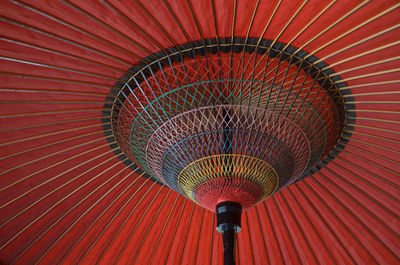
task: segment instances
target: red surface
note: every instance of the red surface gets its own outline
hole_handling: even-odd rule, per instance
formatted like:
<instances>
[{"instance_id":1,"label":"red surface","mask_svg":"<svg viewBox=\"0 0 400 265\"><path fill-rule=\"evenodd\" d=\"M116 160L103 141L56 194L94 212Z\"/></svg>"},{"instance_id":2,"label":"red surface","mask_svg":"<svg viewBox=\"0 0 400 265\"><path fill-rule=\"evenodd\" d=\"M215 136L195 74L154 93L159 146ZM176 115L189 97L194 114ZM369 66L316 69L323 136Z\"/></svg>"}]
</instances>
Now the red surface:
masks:
<instances>
[{"instance_id":1,"label":"red surface","mask_svg":"<svg viewBox=\"0 0 400 265\"><path fill-rule=\"evenodd\" d=\"M260 37L278 3L274 1L260 1L252 24L251 19L258 1L238 1L235 14L234 1L154 1L112 1L0 1L1 64L0 87L0 263L33 264L78 264L112 264L117 261L122 264L222 264L222 244L220 236L215 230L214 215L172 192L133 173L114 155L104 137L100 122L103 103L111 88L127 69L151 52L201 38L230 37L234 23L233 35ZM399 179L400 166L399 89L399 31L398 24L400 13L397 0L370 1L313 41L309 41L362 2L338 0L317 19L307 26L330 2L313 0L306 3L293 20L288 22L303 2L292 0L282 0L263 37L289 43L325 60L353 91L357 118L353 134L345 149L322 171L281 191L273 197L244 212L242 230L238 235L238 264L400 264ZM393 6L385 15L378 15ZM198 22L199 32L193 14Z\"/></svg>"}]
</instances>

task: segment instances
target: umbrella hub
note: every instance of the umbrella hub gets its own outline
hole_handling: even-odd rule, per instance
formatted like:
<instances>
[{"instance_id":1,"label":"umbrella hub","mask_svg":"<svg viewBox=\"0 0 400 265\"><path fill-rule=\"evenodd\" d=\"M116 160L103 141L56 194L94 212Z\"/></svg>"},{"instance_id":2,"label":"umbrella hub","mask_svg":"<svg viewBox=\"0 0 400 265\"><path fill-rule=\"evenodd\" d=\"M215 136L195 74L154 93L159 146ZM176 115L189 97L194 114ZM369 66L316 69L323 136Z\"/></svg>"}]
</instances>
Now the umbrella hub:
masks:
<instances>
[{"instance_id":1,"label":"umbrella hub","mask_svg":"<svg viewBox=\"0 0 400 265\"><path fill-rule=\"evenodd\" d=\"M269 46L272 42L265 41L256 49L239 41L231 46L221 46L219 50L212 45L193 43L189 46L198 47L190 52L173 51L160 57L148 58L151 62L141 63L121 80L122 87L117 93L113 108L113 126L117 141L128 158L143 169L147 174L211 211L215 211L222 202L234 202L244 209L251 207L286 186L317 171L342 148L341 141L345 118L344 100L329 68L323 63L314 64L317 59L284 44Z\"/></svg>"}]
</instances>

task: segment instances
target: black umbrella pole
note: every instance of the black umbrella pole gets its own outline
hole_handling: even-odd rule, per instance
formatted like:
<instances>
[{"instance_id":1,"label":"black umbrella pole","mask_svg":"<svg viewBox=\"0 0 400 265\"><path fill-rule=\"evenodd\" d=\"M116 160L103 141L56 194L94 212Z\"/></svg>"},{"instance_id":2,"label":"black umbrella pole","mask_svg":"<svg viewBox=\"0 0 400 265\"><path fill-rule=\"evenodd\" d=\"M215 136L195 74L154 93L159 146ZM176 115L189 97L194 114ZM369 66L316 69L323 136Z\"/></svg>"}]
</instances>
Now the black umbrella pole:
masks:
<instances>
[{"instance_id":1,"label":"black umbrella pole","mask_svg":"<svg viewBox=\"0 0 400 265\"><path fill-rule=\"evenodd\" d=\"M236 233L236 229L228 229L224 231L222 235L223 239L224 255L224 265L234 265L236 264L235 259L235 247Z\"/></svg>"},{"instance_id":2,"label":"black umbrella pole","mask_svg":"<svg viewBox=\"0 0 400 265\"><path fill-rule=\"evenodd\" d=\"M242 209L240 204L233 202L223 202L216 205L217 223L217 231L222 233L223 241L224 261L224 265L235 265L235 249L236 233L241 230L241 217Z\"/></svg>"}]
</instances>

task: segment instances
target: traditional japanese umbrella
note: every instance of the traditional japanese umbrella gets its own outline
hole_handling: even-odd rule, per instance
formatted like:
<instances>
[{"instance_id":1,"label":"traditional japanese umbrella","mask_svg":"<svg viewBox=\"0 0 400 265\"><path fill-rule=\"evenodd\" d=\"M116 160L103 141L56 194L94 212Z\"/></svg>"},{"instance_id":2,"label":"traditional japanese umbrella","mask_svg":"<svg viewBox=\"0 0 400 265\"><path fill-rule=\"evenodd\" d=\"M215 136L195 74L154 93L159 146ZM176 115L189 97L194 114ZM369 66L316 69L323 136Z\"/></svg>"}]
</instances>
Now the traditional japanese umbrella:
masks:
<instances>
[{"instance_id":1,"label":"traditional japanese umbrella","mask_svg":"<svg viewBox=\"0 0 400 265\"><path fill-rule=\"evenodd\" d=\"M9 1L1 1L2 37L1 140L0 260L5 263L204 264L253 264L369 263L399 264L399 106L399 4L394 1L206 1Z\"/></svg>"}]
</instances>

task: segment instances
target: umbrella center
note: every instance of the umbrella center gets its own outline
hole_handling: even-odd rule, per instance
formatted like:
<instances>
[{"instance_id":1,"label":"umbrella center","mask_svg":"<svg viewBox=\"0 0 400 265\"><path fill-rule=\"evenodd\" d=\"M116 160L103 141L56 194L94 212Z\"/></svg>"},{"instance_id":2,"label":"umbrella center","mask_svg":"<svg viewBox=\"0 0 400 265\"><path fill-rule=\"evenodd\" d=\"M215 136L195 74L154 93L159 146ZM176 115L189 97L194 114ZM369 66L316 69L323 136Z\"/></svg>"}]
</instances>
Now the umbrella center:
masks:
<instances>
[{"instance_id":1,"label":"umbrella center","mask_svg":"<svg viewBox=\"0 0 400 265\"><path fill-rule=\"evenodd\" d=\"M149 175L209 210L215 211L218 204L228 201L238 203L244 209L251 207L286 186L310 174L324 165L329 157L337 153L345 121L344 102L332 70L313 56L287 45L265 41L257 46L244 43L238 40L231 46L190 43L191 49L172 49L147 59L123 78L113 105L113 128L118 142L125 154Z\"/></svg>"}]
</instances>

